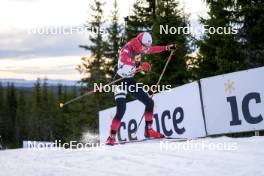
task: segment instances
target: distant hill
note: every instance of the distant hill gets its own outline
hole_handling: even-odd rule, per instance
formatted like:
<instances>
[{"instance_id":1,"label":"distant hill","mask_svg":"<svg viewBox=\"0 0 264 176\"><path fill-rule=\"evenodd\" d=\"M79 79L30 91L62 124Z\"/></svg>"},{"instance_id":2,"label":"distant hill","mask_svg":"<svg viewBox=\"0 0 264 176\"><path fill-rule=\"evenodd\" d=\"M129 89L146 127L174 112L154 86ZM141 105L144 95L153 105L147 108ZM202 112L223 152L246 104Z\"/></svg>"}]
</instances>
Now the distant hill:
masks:
<instances>
[{"instance_id":1,"label":"distant hill","mask_svg":"<svg viewBox=\"0 0 264 176\"><path fill-rule=\"evenodd\" d=\"M36 82L36 80L32 80L18 79L0 79L0 83L1 82L3 87L7 87L8 84L12 83L16 86L14 87L29 88L34 87L34 85ZM72 87L73 86L80 86L80 83L76 80L46 80L47 83L49 87L51 87L56 86L60 84L68 87L68 86ZM40 82L43 83L44 81L44 79L40 79Z\"/></svg>"}]
</instances>

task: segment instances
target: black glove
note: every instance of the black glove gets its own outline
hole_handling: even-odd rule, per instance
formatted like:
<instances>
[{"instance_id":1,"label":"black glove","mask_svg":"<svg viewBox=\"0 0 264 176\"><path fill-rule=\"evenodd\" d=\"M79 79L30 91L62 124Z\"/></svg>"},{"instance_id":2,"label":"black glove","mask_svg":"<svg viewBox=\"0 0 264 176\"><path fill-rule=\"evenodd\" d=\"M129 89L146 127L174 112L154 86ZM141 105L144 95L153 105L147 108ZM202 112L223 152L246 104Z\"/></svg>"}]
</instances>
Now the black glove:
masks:
<instances>
[{"instance_id":1,"label":"black glove","mask_svg":"<svg viewBox=\"0 0 264 176\"><path fill-rule=\"evenodd\" d=\"M139 61L134 62L136 63L136 67L138 68L140 66L141 62Z\"/></svg>"},{"instance_id":2,"label":"black glove","mask_svg":"<svg viewBox=\"0 0 264 176\"><path fill-rule=\"evenodd\" d=\"M172 45L168 45L167 48L168 51L175 50L177 49L177 44L170 44Z\"/></svg>"}]
</instances>

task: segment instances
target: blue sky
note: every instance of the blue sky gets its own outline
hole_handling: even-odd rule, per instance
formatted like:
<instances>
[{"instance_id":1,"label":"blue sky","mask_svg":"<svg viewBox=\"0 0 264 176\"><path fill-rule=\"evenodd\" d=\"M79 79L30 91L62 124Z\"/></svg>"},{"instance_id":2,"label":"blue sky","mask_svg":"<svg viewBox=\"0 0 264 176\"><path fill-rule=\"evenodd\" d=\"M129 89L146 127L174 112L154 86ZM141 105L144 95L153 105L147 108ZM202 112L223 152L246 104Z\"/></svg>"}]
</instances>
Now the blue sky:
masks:
<instances>
[{"instance_id":1,"label":"blue sky","mask_svg":"<svg viewBox=\"0 0 264 176\"><path fill-rule=\"evenodd\" d=\"M49 34L33 34L31 30L46 30L65 29L69 30L71 26L75 29L84 25L89 17L90 12L89 5L92 0L9 0L1 0L0 5L0 78L12 78L33 79L46 77L50 79L80 80L81 76L76 69L76 65L80 63L80 58L84 56L89 57L89 53L77 47L80 44L85 44L89 43L88 38L88 33L81 31L66 35L60 34L53 35ZM185 11L191 15L190 19L193 23L197 22L198 15L202 16L206 14L206 7L201 0L181 0L181 6L184 3ZM134 0L118 0L120 15L120 21L132 11L130 10ZM113 0L107 0L104 8L104 12L107 20L111 13Z\"/></svg>"}]
</instances>

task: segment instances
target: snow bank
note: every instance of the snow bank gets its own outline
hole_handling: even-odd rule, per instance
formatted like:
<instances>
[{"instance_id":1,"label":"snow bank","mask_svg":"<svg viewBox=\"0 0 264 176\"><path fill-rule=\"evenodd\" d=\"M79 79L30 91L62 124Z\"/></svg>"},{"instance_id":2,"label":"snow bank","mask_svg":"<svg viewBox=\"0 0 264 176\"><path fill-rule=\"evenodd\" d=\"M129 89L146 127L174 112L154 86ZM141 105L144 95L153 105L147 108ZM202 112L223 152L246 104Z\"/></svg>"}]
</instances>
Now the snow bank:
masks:
<instances>
[{"instance_id":1,"label":"snow bank","mask_svg":"<svg viewBox=\"0 0 264 176\"><path fill-rule=\"evenodd\" d=\"M199 145L203 144L211 145L211 148L202 148L185 150L180 147L176 150L175 146L179 145L183 146L189 142L181 142L167 143L174 146L167 150L161 150L160 142L156 141L148 141L144 143L137 143L114 146L105 146L98 149L76 150L30 150L24 149L0 151L0 176L34 175L35 176L71 176L75 175L82 176L98 176L113 175L117 176L132 175L143 175L150 176L163 175L170 176L181 175L210 176L214 175L225 176L239 176L254 175L259 176L264 174L263 168L264 164L264 152L263 148L264 144L264 137L238 138L232 138L222 137L220 138L208 138L191 141L192 145ZM218 144L233 145L232 150L211 150L213 146L222 146Z\"/></svg>"},{"instance_id":2,"label":"snow bank","mask_svg":"<svg viewBox=\"0 0 264 176\"><path fill-rule=\"evenodd\" d=\"M84 133L83 133L82 137L81 142L86 143L99 143L99 134L93 133L89 131L88 131Z\"/></svg>"}]
</instances>

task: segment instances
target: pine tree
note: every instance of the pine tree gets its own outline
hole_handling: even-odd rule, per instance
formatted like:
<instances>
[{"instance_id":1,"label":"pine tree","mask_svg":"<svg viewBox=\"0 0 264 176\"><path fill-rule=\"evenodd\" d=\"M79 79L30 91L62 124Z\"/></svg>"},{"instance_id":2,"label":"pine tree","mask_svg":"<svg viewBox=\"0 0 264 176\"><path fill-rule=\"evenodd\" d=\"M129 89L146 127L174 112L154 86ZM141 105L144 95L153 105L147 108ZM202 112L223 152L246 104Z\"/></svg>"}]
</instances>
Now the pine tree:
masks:
<instances>
[{"instance_id":1,"label":"pine tree","mask_svg":"<svg viewBox=\"0 0 264 176\"><path fill-rule=\"evenodd\" d=\"M206 1L209 6L210 10L208 19L201 19L201 22L205 25L216 28L221 27L229 28L226 34L206 33L203 39L199 43L200 50L202 57L202 61L199 65L199 69L200 77L203 77L221 74L235 71L264 65L264 50L263 37L262 33L264 32L263 25L264 19L263 15L264 9L263 10L264 3L256 0L248 1L241 1L237 0L223 1L218 0L214 1L210 1ZM231 28L236 32L229 32Z\"/></svg>"},{"instance_id":2,"label":"pine tree","mask_svg":"<svg viewBox=\"0 0 264 176\"><path fill-rule=\"evenodd\" d=\"M55 121L55 138L62 141L63 142L68 142L67 139L71 132L67 125L71 124L68 122L70 117L72 116L75 118L79 118L75 115L71 115L70 113L69 106L66 106L62 108L59 108L57 105L57 113ZM67 87L60 84L58 85L57 100L57 104L62 103L60 102L65 102L70 98L68 94ZM77 109L76 111L78 111Z\"/></svg>"},{"instance_id":3,"label":"pine tree","mask_svg":"<svg viewBox=\"0 0 264 176\"><path fill-rule=\"evenodd\" d=\"M156 0L136 0L136 1L133 5L132 15L129 16L128 19L126 31L126 40L127 42L131 39L137 36L137 34L143 31L151 31L153 24L153 20L155 17L155 12L156 6L155 4Z\"/></svg>"},{"instance_id":4,"label":"pine tree","mask_svg":"<svg viewBox=\"0 0 264 176\"><path fill-rule=\"evenodd\" d=\"M183 84L189 81L189 73L187 72L186 59L186 55L189 49L188 44L188 35L183 33L183 31L179 31L175 34L170 34L172 33L165 34L165 32L161 31L161 27L167 28L174 27L188 27L188 22L185 15L182 10L179 10L178 3L173 0L160 0L158 4L157 3L157 8L152 31L153 35L153 39L156 45L160 45L175 44L175 43L179 46L177 50L173 56L169 66L166 71L166 75L163 79L161 83L164 84L168 84L174 86ZM145 80L158 80L160 73L161 73L169 54L169 52L164 52L158 55L148 57L153 65L153 69L149 75Z\"/></svg>"},{"instance_id":5,"label":"pine tree","mask_svg":"<svg viewBox=\"0 0 264 176\"><path fill-rule=\"evenodd\" d=\"M56 112L55 125L55 135L54 133L55 139L63 140L62 141L62 142L66 142L64 137L66 133L65 128L65 123L64 112L67 107L63 108L61 108L58 106L56 106ZM66 101L67 99L67 95L64 95L63 89L63 85L60 84L56 87L58 87L57 94L57 100L56 104L58 105L58 104Z\"/></svg>"},{"instance_id":6,"label":"pine tree","mask_svg":"<svg viewBox=\"0 0 264 176\"><path fill-rule=\"evenodd\" d=\"M16 141L15 133L16 129L16 123L15 125L17 110L17 98L16 91L15 87L13 83L10 84L12 85L8 84L6 98L6 114L7 130L6 128L7 134L7 143L11 144L11 147L13 147Z\"/></svg>"},{"instance_id":7,"label":"pine tree","mask_svg":"<svg viewBox=\"0 0 264 176\"><path fill-rule=\"evenodd\" d=\"M106 42L106 49L105 56L109 59L106 64L106 74L112 79L115 73L115 67L117 63L117 61L119 57L119 48L121 44L121 35L122 31L121 27L118 22L118 17L119 19L118 12L117 0L114 0L114 9L112 12L111 20L111 24L109 28L107 29L108 33L108 39Z\"/></svg>"},{"instance_id":8,"label":"pine tree","mask_svg":"<svg viewBox=\"0 0 264 176\"><path fill-rule=\"evenodd\" d=\"M27 140L27 130L28 132L27 124L30 123L27 118L28 114L27 109L28 108L27 103L25 99L24 94L22 91L19 91L18 98L18 106L17 111L15 124L16 128L15 131L16 129L15 135L16 133L16 141L17 145L21 146L23 140Z\"/></svg>"},{"instance_id":9,"label":"pine tree","mask_svg":"<svg viewBox=\"0 0 264 176\"><path fill-rule=\"evenodd\" d=\"M92 107L85 104L85 101L87 100L83 99L78 102L75 103L68 107L68 111L65 114L66 125L67 133L66 139L67 141L72 140L79 140L82 136L82 134L85 128L87 128L89 124L88 125L89 116L90 115L86 114L87 109L89 109ZM77 95L77 88L75 87L73 87L71 91L68 94L68 95L70 99L76 97ZM94 118L90 119L94 121ZM97 118L97 116L94 117ZM78 126L78 128L75 127Z\"/></svg>"},{"instance_id":10,"label":"pine tree","mask_svg":"<svg viewBox=\"0 0 264 176\"><path fill-rule=\"evenodd\" d=\"M90 28L95 29L96 29L97 33L93 34L95 33L90 34L89 39L90 40L92 44L88 46L79 46L91 52L91 57L83 57L82 60L82 64L78 66L78 68L79 72L85 76L82 80L84 82L88 84L88 88L92 88L93 87L93 83L99 83L105 80L105 74L104 70L105 62L104 54L105 48L105 44L103 40L103 37L101 32L103 23L104 24L102 7L103 5L100 0L94 0L92 5L91 3L90 7L92 11L91 18L91 20L90 18L87 26Z\"/></svg>"},{"instance_id":11,"label":"pine tree","mask_svg":"<svg viewBox=\"0 0 264 176\"><path fill-rule=\"evenodd\" d=\"M41 97L42 99L41 84L39 79L38 79L35 84L34 87L32 100L32 104L31 108L30 117L29 122L30 120L29 127L30 131L29 134L29 138L32 140L40 140L41 138L41 131L40 129L42 124L40 117L41 119L42 114L42 110Z\"/></svg>"},{"instance_id":12,"label":"pine tree","mask_svg":"<svg viewBox=\"0 0 264 176\"><path fill-rule=\"evenodd\" d=\"M47 127L47 136L49 137L47 137L49 141L54 141L55 139L55 122L57 115L56 107L59 107L54 94L54 91L51 87L50 90L48 92L48 115L47 120L48 118Z\"/></svg>"},{"instance_id":13,"label":"pine tree","mask_svg":"<svg viewBox=\"0 0 264 176\"><path fill-rule=\"evenodd\" d=\"M263 37L264 29L264 2L260 0L254 0L246 1L239 0L235 1L234 2L234 7L236 14L236 20L237 24L242 27L239 30L238 36L240 40L241 42L242 40L242 53L245 58L245 60L246 68L250 68L262 66L264 65L264 35Z\"/></svg>"},{"instance_id":14,"label":"pine tree","mask_svg":"<svg viewBox=\"0 0 264 176\"><path fill-rule=\"evenodd\" d=\"M48 134L48 129L50 129L49 123L50 117L49 119L50 113L50 109L51 105L49 101L49 97L48 95L49 93L48 88L47 79L44 79L41 88L41 101L40 105L41 111L41 115L39 119L40 124L43 124L39 126L40 132L40 136L41 140L47 140L49 139Z\"/></svg>"},{"instance_id":15,"label":"pine tree","mask_svg":"<svg viewBox=\"0 0 264 176\"><path fill-rule=\"evenodd\" d=\"M102 33L99 32L95 34L91 34L89 38L92 44L88 46L81 46L91 52L91 57L87 58L87 57L82 58L82 64L77 67L80 73L84 75L82 82L86 83L87 87L84 91L89 90L94 90L94 83L101 84L106 84L109 79L108 79L105 71L106 67L106 58L104 57L106 48L105 47L105 42L103 39ZM98 93L91 96L85 100L85 108L89 109L89 116L87 115L86 117L89 122L88 126L92 128L98 128L98 112L109 104L109 95L102 93ZM98 29L100 31L104 22L102 7L103 5L100 0L94 0L92 6L91 4L92 13L88 23L89 27Z\"/></svg>"},{"instance_id":16,"label":"pine tree","mask_svg":"<svg viewBox=\"0 0 264 176\"><path fill-rule=\"evenodd\" d=\"M0 136L5 139L6 137L6 132L5 134L6 127L5 129L6 124L5 119L5 104L4 93L4 89L1 82L0 83Z\"/></svg>"}]
</instances>

